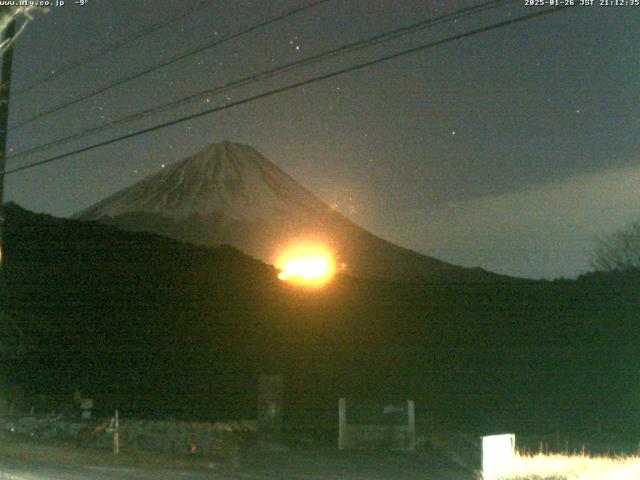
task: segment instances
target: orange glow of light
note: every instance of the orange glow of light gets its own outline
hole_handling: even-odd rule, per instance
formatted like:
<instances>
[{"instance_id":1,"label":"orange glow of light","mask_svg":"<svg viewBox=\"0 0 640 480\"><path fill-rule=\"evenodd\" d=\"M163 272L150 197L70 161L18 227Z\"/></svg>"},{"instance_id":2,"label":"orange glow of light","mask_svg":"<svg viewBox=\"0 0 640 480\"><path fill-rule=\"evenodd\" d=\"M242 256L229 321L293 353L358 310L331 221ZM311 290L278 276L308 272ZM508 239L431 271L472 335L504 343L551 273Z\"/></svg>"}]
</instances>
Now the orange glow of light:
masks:
<instances>
[{"instance_id":1,"label":"orange glow of light","mask_svg":"<svg viewBox=\"0 0 640 480\"><path fill-rule=\"evenodd\" d=\"M305 246L300 245L286 249L276 261L276 267L281 270L278 277L281 280L307 286L322 286L329 282L335 274L336 268L334 258L328 250L320 246Z\"/></svg>"}]
</instances>

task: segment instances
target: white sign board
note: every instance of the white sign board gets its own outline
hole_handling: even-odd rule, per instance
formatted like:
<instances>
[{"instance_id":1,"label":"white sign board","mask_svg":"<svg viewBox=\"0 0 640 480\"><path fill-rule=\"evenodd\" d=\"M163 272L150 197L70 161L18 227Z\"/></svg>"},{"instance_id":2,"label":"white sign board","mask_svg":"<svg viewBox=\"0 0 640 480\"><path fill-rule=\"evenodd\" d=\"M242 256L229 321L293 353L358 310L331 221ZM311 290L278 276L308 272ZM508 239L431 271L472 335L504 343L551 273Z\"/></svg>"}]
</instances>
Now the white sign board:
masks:
<instances>
[{"instance_id":1,"label":"white sign board","mask_svg":"<svg viewBox=\"0 0 640 480\"><path fill-rule=\"evenodd\" d=\"M515 434L505 434L501 435L486 436L482 438L482 452L483 458L482 462L483 474L483 480L493 480L508 473L513 461L515 454Z\"/></svg>"}]
</instances>

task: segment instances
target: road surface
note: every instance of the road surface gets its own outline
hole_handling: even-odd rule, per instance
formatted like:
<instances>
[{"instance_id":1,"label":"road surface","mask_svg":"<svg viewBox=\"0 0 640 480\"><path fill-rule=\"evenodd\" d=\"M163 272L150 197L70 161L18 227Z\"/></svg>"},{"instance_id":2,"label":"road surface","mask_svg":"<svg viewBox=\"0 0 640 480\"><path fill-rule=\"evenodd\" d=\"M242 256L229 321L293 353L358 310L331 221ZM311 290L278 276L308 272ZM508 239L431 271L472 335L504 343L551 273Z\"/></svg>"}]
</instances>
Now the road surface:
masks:
<instances>
[{"instance_id":1,"label":"road surface","mask_svg":"<svg viewBox=\"0 0 640 480\"><path fill-rule=\"evenodd\" d=\"M0 480L157 480L161 479L174 480L280 480L341 480L469 480L473 477L470 472L433 453L422 452L410 453L376 452L342 452L332 448L310 448L272 452L257 450L243 452L240 466L233 471L214 466L208 471L189 471L152 468L112 467L72 464L65 464L17 458L8 456L0 456Z\"/></svg>"}]
</instances>

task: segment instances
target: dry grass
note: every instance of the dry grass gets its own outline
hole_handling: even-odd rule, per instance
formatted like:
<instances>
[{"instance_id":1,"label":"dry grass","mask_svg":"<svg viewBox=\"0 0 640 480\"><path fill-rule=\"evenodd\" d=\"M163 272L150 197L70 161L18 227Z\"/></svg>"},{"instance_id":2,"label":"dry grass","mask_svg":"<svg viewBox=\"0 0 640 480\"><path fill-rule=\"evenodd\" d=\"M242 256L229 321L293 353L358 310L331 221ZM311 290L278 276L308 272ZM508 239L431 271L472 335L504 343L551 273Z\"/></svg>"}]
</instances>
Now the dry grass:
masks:
<instances>
[{"instance_id":1,"label":"dry grass","mask_svg":"<svg viewBox=\"0 0 640 480\"><path fill-rule=\"evenodd\" d=\"M620 457L605 457L601 456L546 454L526 455L518 454L513 459L507 474L499 478L507 480L640 480L640 456Z\"/></svg>"},{"instance_id":2,"label":"dry grass","mask_svg":"<svg viewBox=\"0 0 640 480\"><path fill-rule=\"evenodd\" d=\"M71 442L57 441L41 441L26 439L21 440L14 438L8 439L0 438L0 453L5 456L28 461L34 461L49 462L58 464L103 466L108 467L159 468L182 470L208 470L215 469L230 470L235 466L215 462L205 458L187 455L176 455L164 454L146 451L127 451L116 456L107 450L100 450L88 448L82 448Z\"/></svg>"}]
</instances>

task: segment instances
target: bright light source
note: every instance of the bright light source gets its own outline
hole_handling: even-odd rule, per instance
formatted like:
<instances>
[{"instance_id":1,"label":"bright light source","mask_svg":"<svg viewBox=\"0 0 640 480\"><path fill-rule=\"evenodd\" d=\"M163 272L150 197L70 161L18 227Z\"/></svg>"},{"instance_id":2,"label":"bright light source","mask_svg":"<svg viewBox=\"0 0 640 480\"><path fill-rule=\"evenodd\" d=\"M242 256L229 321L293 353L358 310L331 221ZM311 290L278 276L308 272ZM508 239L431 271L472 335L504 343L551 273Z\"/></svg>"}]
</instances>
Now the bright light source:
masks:
<instances>
[{"instance_id":1,"label":"bright light source","mask_svg":"<svg viewBox=\"0 0 640 480\"><path fill-rule=\"evenodd\" d=\"M280 273L279 278L283 280L286 280L291 277L298 277L306 281L308 281L326 276L329 271L329 263L327 259L322 257L311 257L307 258L299 258L293 259L284 265L284 271Z\"/></svg>"},{"instance_id":2,"label":"bright light source","mask_svg":"<svg viewBox=\"0 0 640 480\"><path fill-rule=\"evenodd\" d=\"M483 459L482 463L483 473L483 480L492 480L500 478L509 472L515 456L515 435L511 434L487 436L482 438L482 449Z\"/></svg>"},{"instance_id":3,"label":"bright light source","mask_svg":"<svg viewBox=\"0 0 640 480\"><path fill-rule=\"evenodd\" d=\"M331 280L335 273L335 262L332 255L326 248L316 245L308 245L301 244L285 249L276 262L276 267L281 270L278 279L308 286L320 286L324 285Z\"/></svg>"}]
</instances>

